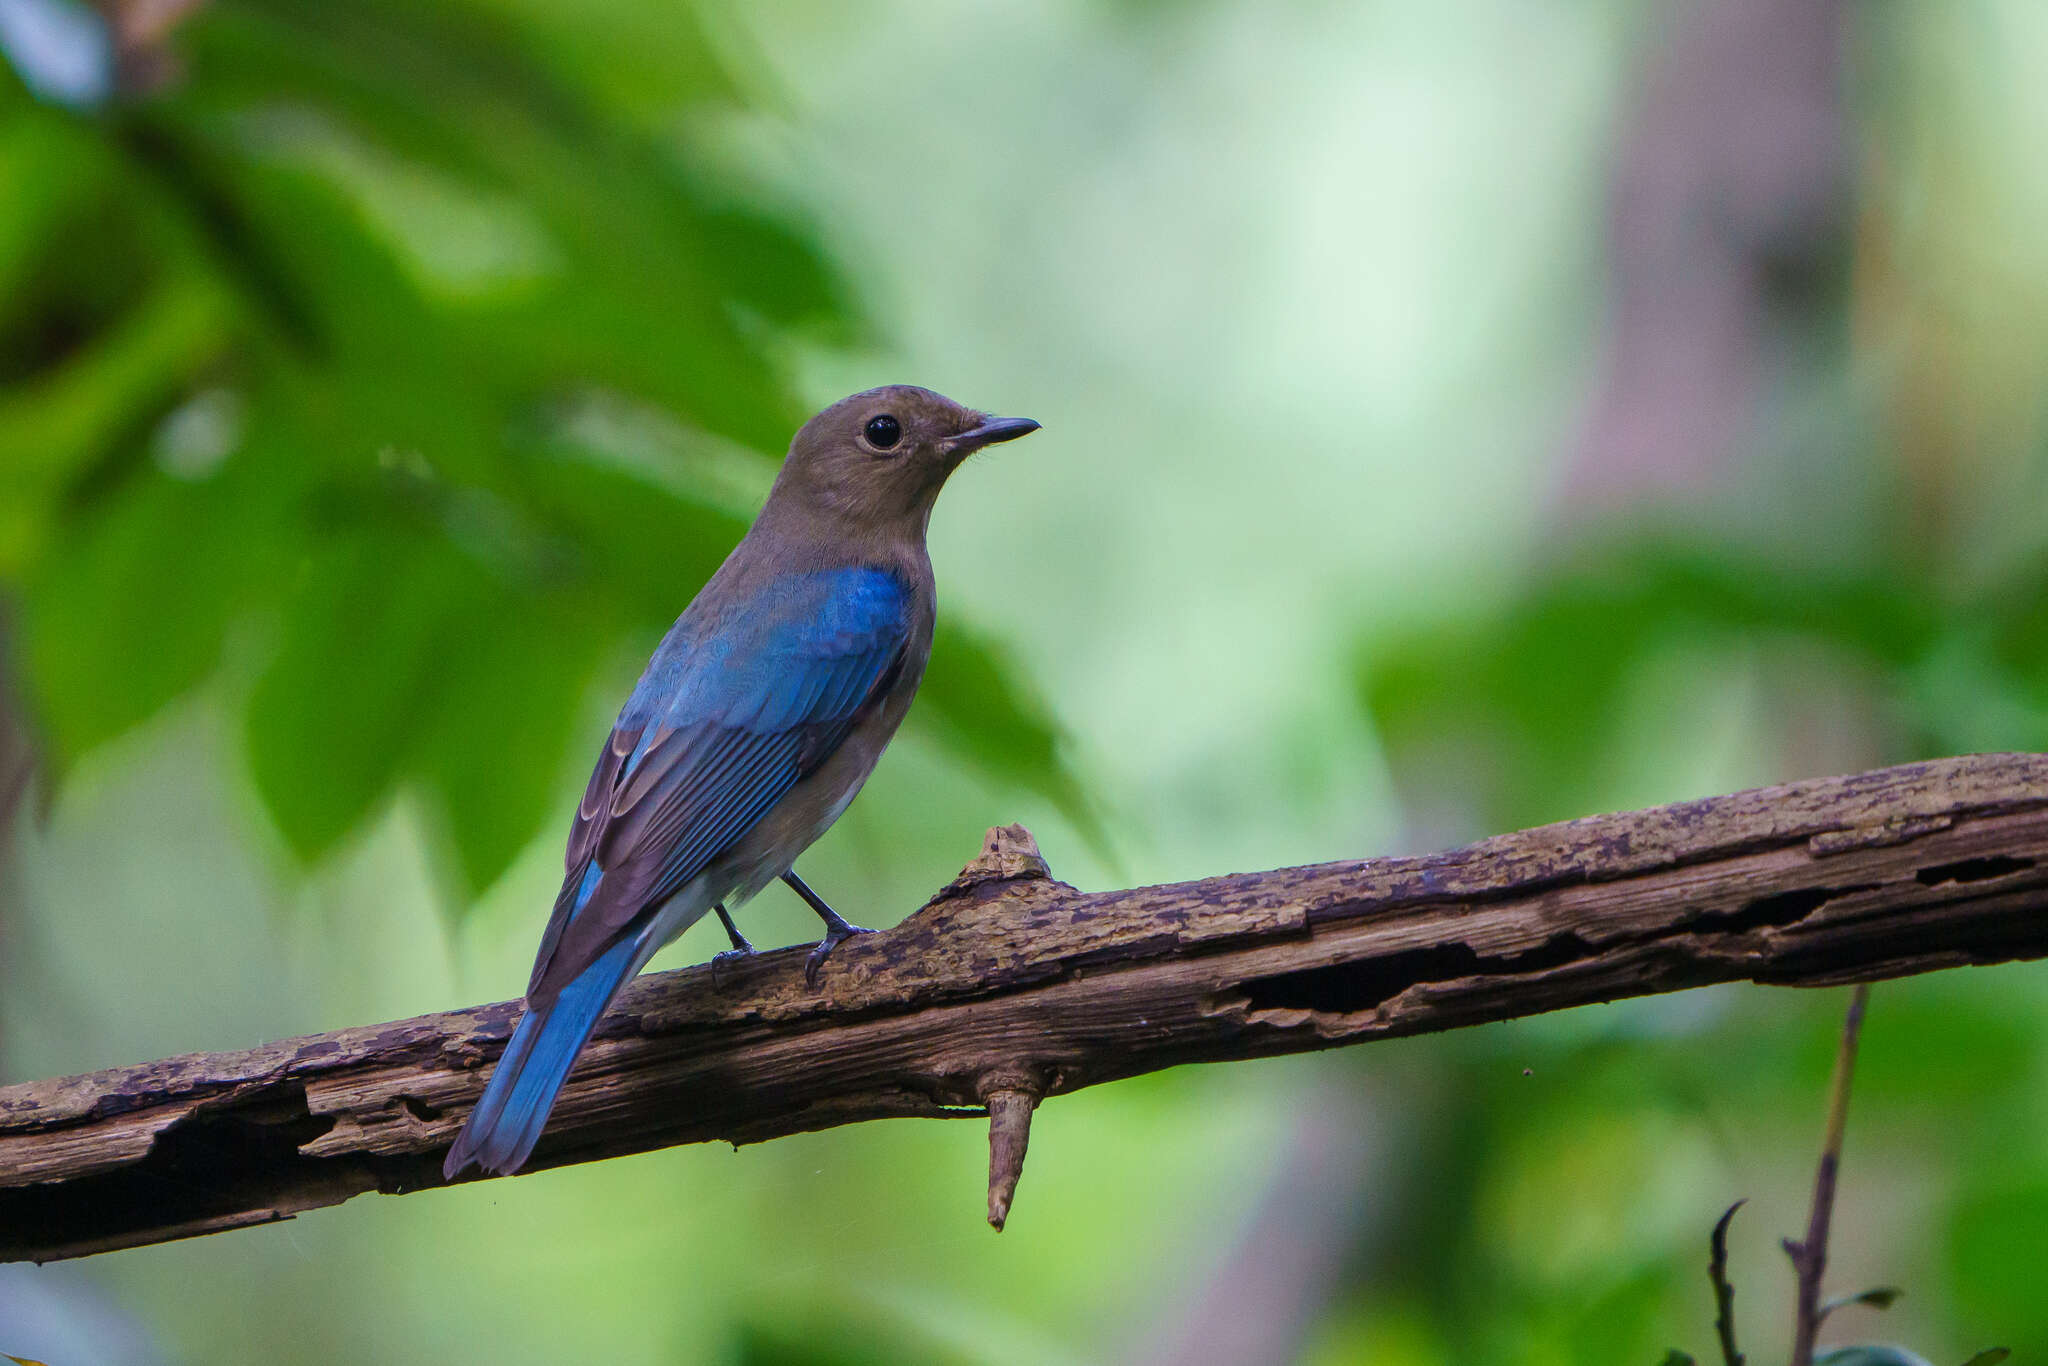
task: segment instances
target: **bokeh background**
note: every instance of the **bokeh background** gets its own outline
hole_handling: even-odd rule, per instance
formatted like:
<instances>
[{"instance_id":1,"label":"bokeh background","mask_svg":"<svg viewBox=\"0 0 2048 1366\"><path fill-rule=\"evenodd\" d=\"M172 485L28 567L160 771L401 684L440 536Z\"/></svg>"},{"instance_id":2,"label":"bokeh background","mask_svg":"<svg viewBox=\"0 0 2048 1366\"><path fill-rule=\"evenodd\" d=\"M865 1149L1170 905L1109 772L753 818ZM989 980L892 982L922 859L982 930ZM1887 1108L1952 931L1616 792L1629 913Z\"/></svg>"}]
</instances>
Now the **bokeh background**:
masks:
<instances>
[{"instance_id":1,"label":"bokeh background","mask_svg":"<svg viewBox=\"0 0 2048 1366\"><path fill-rule=\"evenodd\" d=\"M589 755L652 643L741 531L801 417L852 388L907 379L1046 427L962 471L932 528L946 634L911 726L804 872L859 921L892 923L960 867L988 824L1025 820L1062 878L1088 888L1440 846L1508 827L1939 753L2048 744L2048 15L2038 0L1028 3L391 0L0 0L0 595L8 694L0 783L11 814L0 881L0 1080L23 1080L499 999L521 987ZM1738 1196L1732 1267L1753 1360L1784 1351L1792 1280L1775 1241L1801 1224L1841 993L1694 992L1329 1055L1159 1074L1051 1102L1009 1230L981 1224L985 1132L974 1123L884 1122L738 1150L701 1146L400 1199L368 1197L279 1226L37 1269L0 1267L0 1349L70 1366L164 1363L1617 1363L1711 1350L1706 1233ZM2048 971L2023 966L1925 977L1876 990L1850 1125L1831 1286L1903 1285L1891 1311L1843 1310L1828 1336L1905 1341L1939 1364L1998 1342L2048 1361ZM809 912L772 890L741 917L764 944L807 939ZM663 962L720 947L700 925Z\"/></svg>"}]
</instances>

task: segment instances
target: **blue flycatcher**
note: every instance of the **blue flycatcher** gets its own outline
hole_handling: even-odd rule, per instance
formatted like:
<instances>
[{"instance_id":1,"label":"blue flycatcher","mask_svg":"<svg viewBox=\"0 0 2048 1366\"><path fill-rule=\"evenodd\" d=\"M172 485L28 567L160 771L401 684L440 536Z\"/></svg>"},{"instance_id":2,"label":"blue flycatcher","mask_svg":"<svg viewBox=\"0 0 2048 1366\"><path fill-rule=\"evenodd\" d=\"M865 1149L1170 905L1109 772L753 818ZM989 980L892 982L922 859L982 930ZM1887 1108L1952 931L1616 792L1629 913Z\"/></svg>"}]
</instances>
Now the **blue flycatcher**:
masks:
<instances>
[{"instance_id":1,"label":"blue flycatcher","mask_svg":"<svg viewBox=\"0 0 2048 1366\"><path fill-rule=\"evenodd\" d=\"M724 908L780 877L823 918L827 931L805 966L810 980L835 945L857 932L797 876L792 863L847 808L900 724L924 673L933 635L936 598L925 536L935 499L947 478L972 451L1037 430L1031 419L988 417L921 387L889 386L854 395L825 409L798 431L765 505L747 534L667 633L623 708L603 747L569 833L564 881L539 947L520 1022L443 1167L451 1179L473 1162L489 1172L512 1173L528 1159L573 1063L610 1001L658 949L715 909L738 950L748 949Z\"/></svg>"}]
</instances>

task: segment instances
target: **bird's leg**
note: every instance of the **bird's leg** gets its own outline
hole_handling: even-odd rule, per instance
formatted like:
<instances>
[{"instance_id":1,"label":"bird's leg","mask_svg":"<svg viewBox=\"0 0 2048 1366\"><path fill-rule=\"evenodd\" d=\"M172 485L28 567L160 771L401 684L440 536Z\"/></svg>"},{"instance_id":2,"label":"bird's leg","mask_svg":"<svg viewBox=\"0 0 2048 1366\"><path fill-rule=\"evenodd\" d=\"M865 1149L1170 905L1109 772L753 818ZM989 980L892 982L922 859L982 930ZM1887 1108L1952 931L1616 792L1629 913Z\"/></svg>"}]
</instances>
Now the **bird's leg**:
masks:
<instances>
[{"instance_id":1,"label":"bird's leg","mask_svg":"<svg viewBox=\"0 0 2048 1366\"><path fill-rule=\"evenodd\" d=\"M741 934L722 902L715 903L714 910L725 929L732 945L731 954L751 954L756 951L752 943ZM718 957L727 957L726 953Z\"/></svg>"},{"instance_id":2,"label":"bird's leg","mask_svg":"<svg viewBox=\"0 0 2048 1366\"><path fill-rule=\"evenodd\" d=\"M725 929L733 946L730 950L717 953L711 960L714 988L718 985L719 968L722 964L752 955L756 951L753 945L740 933L723 904L719 902L714 904L714 910Z\"/></svg>"},{"instance_id":3,"label":"bird's leg","mask_svg":"<svg viewBox=\"0 0 2048 1366\"><path fill-rule=\"evenodd\" d=\"M818 972L829 955L838 945L854 935L872 933L869 929L852 925L842 918L791 869L782 874L782 880L820 916L826 927L826 934L807 958L805 973L807 983L815 987Z\"/></svg>"}]
</instances>

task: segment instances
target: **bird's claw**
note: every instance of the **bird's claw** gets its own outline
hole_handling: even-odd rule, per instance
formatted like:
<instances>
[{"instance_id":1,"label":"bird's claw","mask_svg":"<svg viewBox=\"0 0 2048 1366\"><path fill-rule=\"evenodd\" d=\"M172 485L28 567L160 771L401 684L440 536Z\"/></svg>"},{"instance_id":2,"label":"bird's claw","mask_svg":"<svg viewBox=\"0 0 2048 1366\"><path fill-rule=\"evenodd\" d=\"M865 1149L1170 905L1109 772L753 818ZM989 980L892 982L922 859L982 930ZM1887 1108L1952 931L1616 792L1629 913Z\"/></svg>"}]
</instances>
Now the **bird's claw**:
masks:
<instances>
[{"instance_id":1,"label":"bird's claw","mask_svg":"<svg viewBox=\"0 0 2048 1366\"><path fill-rule=\"evenodd\" d=\"M829 927L825 936L814 948L806 959L805 978L808 986L817 987L818 975L826 959L838 945L855 936L874 933L871 929L852 925L842 920Z\"/></svg>"},{"instance_id":2,"label":"bird's claw","mask_svg":"<svg viewBox=\"0 0 2048 1366\"><path fill-rule=\"evenodd\" d=\"M714 988L719 985L720 972L723 967L752 958L757 952L750 943L743 947L737 947L717 953L709 960Z\"/></svg>"}]
</instances>

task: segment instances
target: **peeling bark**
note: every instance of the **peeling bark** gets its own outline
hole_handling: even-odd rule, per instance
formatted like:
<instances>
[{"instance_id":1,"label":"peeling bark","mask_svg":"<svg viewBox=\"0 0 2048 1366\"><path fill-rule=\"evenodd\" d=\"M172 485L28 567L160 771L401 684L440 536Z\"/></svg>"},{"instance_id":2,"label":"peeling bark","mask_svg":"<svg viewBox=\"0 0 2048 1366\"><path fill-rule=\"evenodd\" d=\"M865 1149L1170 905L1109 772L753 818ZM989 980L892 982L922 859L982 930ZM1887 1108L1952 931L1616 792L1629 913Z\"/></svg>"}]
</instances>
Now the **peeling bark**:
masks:
<instances>
[{"instance_id":1,"label":"peeling bark","mask_svg":"<svg viewBox=\"0 0 2048 1366\"><path fill-rule=\"evenodd\" d=\"M1444 1029L1727 980L1824 986L2048 953L2048 755L1991 755L1936 761L1541 827L1433 855L1344 862L1085 895L1053 879L1021 826L991 830L984 854L901 925L842 945L815 991L803 984L803 948L640 978L620 997L571 1076L530 1170L712 1138L740 1143L889 1116L980 1116L1000 1093L996 1185L1016 1177L1004 1155L1029 1101L1182 1063L1250 1058ZM398 1194L443 1184L438 1166L516 1020L518 1003L508 1003L0 1089L0 1259L54 1259L271 1221L372 1190Z\"/></svg>"}]
</instances>

